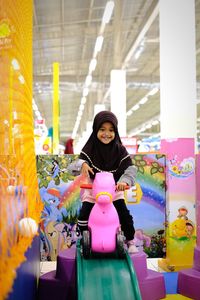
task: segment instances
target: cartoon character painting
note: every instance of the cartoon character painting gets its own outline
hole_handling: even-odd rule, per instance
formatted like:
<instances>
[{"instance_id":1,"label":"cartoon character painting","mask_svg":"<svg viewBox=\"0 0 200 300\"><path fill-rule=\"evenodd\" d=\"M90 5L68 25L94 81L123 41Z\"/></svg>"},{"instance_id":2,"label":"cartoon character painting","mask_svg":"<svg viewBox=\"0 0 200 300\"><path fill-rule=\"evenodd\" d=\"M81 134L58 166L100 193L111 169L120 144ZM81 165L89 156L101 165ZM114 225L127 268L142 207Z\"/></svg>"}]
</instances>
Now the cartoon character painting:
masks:
<instances>
[{"instance_id":1,"label":"cartoon character painting","mask_svg":"<svg viewBox=\"0 0 200 300\"><path fill-rule=\"evenodd\" d=\"M173 238L180 239L190 239L192 236L194 232L194 225L192 221L187 217L188 211L188 210L185 206L181 206L178 210L178 212L177 219L172 222L171 227L171 235Z\"/></svg>"},{"instance_id":2,"label":"cartoon character painting","mask_svg":"<svg viewBox=\"0 0 200 300\"><path fill-rule=\"evenodd\" d=\"M59 233L58 243L58 247L59 251L62 250L70 248L74 245L75 245L77 240L80 235L80 233L78 229L77 224L69 224L65 223L61 222L63 223L55 223L55 225L54 226Z\"/></svg>"},{"instance_id":3,"label":"cartoon character painting","mask_svg":"<svg viewBox=\"0 0 200 300\"><path fill-rule=\"evenodd\" d=\"M44 220L44 226L46 226L50 221L54 221L59 222L63 221L63 217L67 217L67 211L65 207L60 207L60 203L61 195L58 189L54 188L50 188L46 190L46 191L43 195L44 208L42 216Z\"/></svg>"},{"instance_id":4,"label":"cartoon character painting","mask_svg":"<svg viewBox=\"0 0 200 300\"><path fill-rule=\"evenodd\" d=\"M188 211L186 207L185 206L181 206L178 210L179 213L177 217L179 219L188 220L187 213L188 215Z\"/></svg>"},{"instance_id":5,"label":"cartoon character painting","mask_svg":"<svg viewBox=\"0 0 200 300\"><path fill-rule=\"evenodd\" d=\"M143 251L144 249L144 247L149 247L151 243L151 239L148 235L144 234L143 230L141 229L137 229L135 232L134 240L135 244L139 251Z\"/></svg>"},{"instance_id":6,"label":"cartoon character painting","mask_svg":"<svg viewBox=\"0 0 200 300\"><path fill-rule=\"evenodd\" d=\"M174 156L174 157L169 160L169 174L175 177L180 178L185 178L189 177L194 174L195 166L195 161L193 157L189 157L184 159L181 161L180 162L177 155Z\"/></svg>"},{"instance_id":7,"label":"cartoon character painting","mask_svg":"<svg viewBox=\"0 0 200 300\"><path fill-rule=\"evenodd\" d=\"M41 261L54 261L60 251L71 248L71 247L76 245L76 242L80 234L76 224L68 224L64 222L57 222L51 221L45 226L47 227L42 226L40 230L40 247Z\"/></svg>"}]
</instances>

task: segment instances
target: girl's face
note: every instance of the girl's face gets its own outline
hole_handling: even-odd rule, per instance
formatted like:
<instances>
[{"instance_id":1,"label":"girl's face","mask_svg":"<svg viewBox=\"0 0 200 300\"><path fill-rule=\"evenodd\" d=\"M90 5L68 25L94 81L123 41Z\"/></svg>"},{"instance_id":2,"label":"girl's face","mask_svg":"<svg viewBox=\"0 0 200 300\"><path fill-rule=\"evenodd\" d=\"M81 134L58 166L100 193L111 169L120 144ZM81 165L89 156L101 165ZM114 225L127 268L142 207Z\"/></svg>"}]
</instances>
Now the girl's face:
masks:
<instances>
[{"instance_id":1,"label":"girl's face","mask_svg":"<svg viewBox=\"0 0 200 300\"><path fill-rule=\"evenodd\" d=\"M97 133L97 137L101 142L105 144L109 144L113 139L114 141L115 135L114 127L111 122L106 122L102 124Z\"/></svg>"}]
</instances>

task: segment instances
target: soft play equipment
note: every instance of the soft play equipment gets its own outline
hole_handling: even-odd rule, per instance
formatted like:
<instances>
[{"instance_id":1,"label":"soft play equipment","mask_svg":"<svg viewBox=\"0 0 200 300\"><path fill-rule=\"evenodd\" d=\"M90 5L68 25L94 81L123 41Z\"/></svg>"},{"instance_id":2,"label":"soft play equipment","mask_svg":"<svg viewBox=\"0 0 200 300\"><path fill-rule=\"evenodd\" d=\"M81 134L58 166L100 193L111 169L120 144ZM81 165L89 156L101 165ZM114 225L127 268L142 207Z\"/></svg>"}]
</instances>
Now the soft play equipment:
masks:
<instances>
[{"instance_id":1,"label":"soft play equipment","mask_svg":"<svg viewBox=\"0 0 200 300\"><path fill-rule=\"evenodd\" d=\"M119 217L115 208L112 202L116 188L113 174L108 172L101 172L96 174L94 181L92 186L84 185L80 186L83 188L92 188L92 193L96 201L94 206L91 211L88 222L88 230L83 232L83 234L80 245L82 245L77 247L77 270L78 292L78 299L94 299L95 297L98 299L121 299L121 292L128 299L141 299L140 292L135 271L128 254L125 254L124 243L124 237L120 229ZM116 251L122 259L116 259L116 257L110 256L107 257L106 254L114 254ZM89 259L92 253L97 254L104 254L94 259L95 255ZM111 282L118 283L115 288L110 289Z\"/></svg>"},{"instance_id":2,"label":"soft play equipment","mask_svg":"<svg viewBox=\"0 0 200 300\"><path fill-rule=\"evenodd\" d=\"M196 247L194 250L194 260L193 267L189 269L184 269L178 272L178 293L195 300L200 300L200 247Z\"/></svg>"},{"instance_id":3,"label":"soft play equipment","mask_svg":"<svg viewBox=\"0 0 200 300\"><path fill-rule=\"evenodd\" d=\"M128 294L124 293L124 289L132 290L132 285L136 284L136 279L132 279L132 266L134 267L140 290L142 300L155 300L165 298L166 294L164 278L163 274L152 270L147 269L146 254L143 252L139 252L130 256L128 262L124 259L109 258L89 259L84 259L80 253L80 249L74 246L66 250L61 251L57 257L57 269L46 273L40 276L38 290L38 300L77 300L77 290L80 295L81 299L97 299L121 299L123 294L124 299L135 299L132 291L128 291ZM104 282L108 279L107 283Z\"/></svg>"},{"instance_id":4,"label":"soft play equipment","mask_svg":"<svg viewBox=\"0 0 200 300\"><path fill-rule=\"evenodd\" d=\"M200 172L200 155L197 155L196 158L196 209L197 231L197 244L194 250L193 261L193 267L188 269L184 269L178 272L178 293L193 299L196 300L200 300L200 184L199 180Z\"/></svg>"},{"instance_id":5,"label":"soft play equipment","mask_svg":"<svg viewBox=\"0 0 200 300\"><path fill-rule=\"evenodd\" d=\"M124 255L116 255L117 243L117 237L119 225L119 221L111 201L115 191L115 186L112 174L108 175L102 173L96 177L98 179L93 184L93 193L99 204L93 207L97 207L91 215L88 222L88 226L91 232L86 238L86 241L77 241L77 247L74 246L69 249L61 251L57 257L57 270L49 272L41 276L39 280L38 300L47 300L59 299L64 300L71 299L87 300L94 299L98 300L107 299L113 299L117 300L122 298L136 300L155 300L165 298L166 293L165 290L164 276L160 273L147 269L146 260L146 253L140 252L130 255L124 249ZM102 218L94 218L93 214L102 214L102 210L99 211L99 205L103 207L107 205L112 210L108 213L113 217L110 220L106 214L105 218L107 222L102 224ZM110 240L103 239L105 235L110 236ZM103 236L98 230L102 227ZM102 180L102 176L107 177L106 181ZM109 228L111 222L115 223L111 227ZM106 225L109 229L106 233ZM86 242L86 249L84 250L85 244ZM98 233L98 239L96 239Z\"/></svg>"}]
</instances>

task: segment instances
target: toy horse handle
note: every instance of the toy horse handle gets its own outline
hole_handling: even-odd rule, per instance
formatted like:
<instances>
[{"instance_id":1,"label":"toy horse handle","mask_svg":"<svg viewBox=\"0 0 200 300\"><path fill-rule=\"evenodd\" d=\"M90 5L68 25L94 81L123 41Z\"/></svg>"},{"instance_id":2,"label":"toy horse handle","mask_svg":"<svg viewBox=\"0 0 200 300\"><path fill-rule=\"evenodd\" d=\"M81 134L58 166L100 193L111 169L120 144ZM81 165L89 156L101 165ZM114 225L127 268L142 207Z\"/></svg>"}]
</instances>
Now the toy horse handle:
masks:
<instances>
[{"instance_id":1,"label":"toy horse handle","mask_svg":"<svg viewBox=\"0 0 200 300\"><path fill-rule=\"evenodd\" d=\"M81 183L80 188L88 189L92 189L92 184L82 184ZM128 185L124 188L127 190L130 188Z\"/></svg>"}]
</instances>

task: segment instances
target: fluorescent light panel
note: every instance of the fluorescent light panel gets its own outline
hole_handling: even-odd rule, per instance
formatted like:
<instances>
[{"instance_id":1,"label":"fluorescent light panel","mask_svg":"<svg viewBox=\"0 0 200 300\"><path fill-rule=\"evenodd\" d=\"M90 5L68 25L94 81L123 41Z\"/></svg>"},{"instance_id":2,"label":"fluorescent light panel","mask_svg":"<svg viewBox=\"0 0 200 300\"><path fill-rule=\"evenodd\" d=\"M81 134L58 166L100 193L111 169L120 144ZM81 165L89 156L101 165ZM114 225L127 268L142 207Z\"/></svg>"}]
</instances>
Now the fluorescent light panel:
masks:
<instances>
[{"instance_id":1,"label":"fluorescent light panel","mask_svg":"<svg viewBox=\"0 0 200 300\"><path fill-rule=\"evenodd\" d=\"M105 24L109 23L110 20L113 12L114 5L114 1L108 1L106 5L102 20L102 23Z\"/></svg>"}]
</instances>

